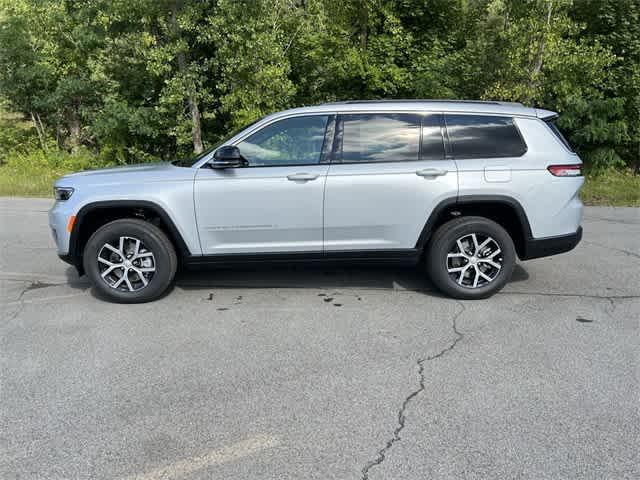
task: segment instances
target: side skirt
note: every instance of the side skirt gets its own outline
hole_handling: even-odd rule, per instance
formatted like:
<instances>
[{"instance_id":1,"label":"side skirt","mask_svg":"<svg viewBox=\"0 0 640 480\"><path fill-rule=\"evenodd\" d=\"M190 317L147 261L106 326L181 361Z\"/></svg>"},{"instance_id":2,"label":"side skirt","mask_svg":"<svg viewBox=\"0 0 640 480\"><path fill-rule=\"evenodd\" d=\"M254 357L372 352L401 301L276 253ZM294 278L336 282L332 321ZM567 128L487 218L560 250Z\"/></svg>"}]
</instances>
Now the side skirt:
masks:
<instances>
[{"instance_id":1,"label":"side skirt","mask_svg":"<svg viewBox=\"0 0 640 480\"><path fill-rule=\"evenodd\" d=\"M239 254L221 254L183 257L183 265L188 268L205 268L237 266L245 266L295 264L355 264L415 265L420 261L421 250L415 249L402 249L398 250L379 250L312 252L287 252Z\"/></svg>"}]
</instances>

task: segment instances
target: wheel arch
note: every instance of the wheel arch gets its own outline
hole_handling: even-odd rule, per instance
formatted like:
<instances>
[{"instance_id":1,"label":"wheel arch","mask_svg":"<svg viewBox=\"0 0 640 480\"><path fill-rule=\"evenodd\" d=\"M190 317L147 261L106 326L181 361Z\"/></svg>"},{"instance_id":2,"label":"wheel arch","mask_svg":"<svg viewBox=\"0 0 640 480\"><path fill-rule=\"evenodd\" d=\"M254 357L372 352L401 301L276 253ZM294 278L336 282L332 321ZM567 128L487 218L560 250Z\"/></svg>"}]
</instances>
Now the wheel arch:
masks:
<instances>
[{"instance_id":1,"label":"wheel arch","mask_svg":"<svg viewBox=\"0 0 640 480\"><path fill-rule=\"evenodd\" d=\"M73 259L73 263L82 275L83 271L82 262L83 249L90 236L100 227L111 221L122 218L139 218L150 222L159 227L167 235L174 246L179 258L187 256L191 254L181 234L172 219L163 207L154 202L143 200L112 200L94 202L84 205L78 212L69 240L69 256Z\"/></svg>"},{"instance_id":2,"label":"wheel arch","mask_svg":"<svg viewBox=\"0 0 640 480\"><path fill-rule=\"evenodd\" d=\"M433 210L423 228L416 244L416 249L423 250L427 247L433 233L441 225L452 219L462 216L481 216L492 220L501 225L512 237L518 256L522 258L526 257L527 244L532 238L530 223L521 203L512 197L500 195L466 195L446 199L440 202Z\"/></svg>"}]
</instances>

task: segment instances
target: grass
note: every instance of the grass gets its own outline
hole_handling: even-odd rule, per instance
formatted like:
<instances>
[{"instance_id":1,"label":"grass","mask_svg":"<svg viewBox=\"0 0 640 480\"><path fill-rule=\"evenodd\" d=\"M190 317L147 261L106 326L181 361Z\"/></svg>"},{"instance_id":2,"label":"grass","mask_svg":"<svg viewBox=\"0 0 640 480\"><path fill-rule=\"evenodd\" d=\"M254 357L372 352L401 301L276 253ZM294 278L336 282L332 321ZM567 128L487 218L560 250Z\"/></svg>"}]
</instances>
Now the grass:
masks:
<instances>
[{"instance_id":1,"label":"grass","mask_svg":"<svg viewBox=\"0 0 640 480\"><path fill-rule=\"evenodd\" d=\"M19 171L15 171L9 167L5 166L0 166L0 196L47 197L53 198L53 182L60 176L58 172L46 171L31 172Z\"/></svg>"},{"instance_id":2,"label":"grass","mask_svg":"<svg viewBox=\"0 0 640 480\"><path fill-rule=\"evenodd\" d=\"M47 154L40 150L34 150L30 153L10 155L6 163L0 163L0 196L53 197L53 184L55 180L66 174L93 168L113 166L113 162L105 162L98 157L85 150L72 154L62 151L54 150Z\"/></svg>"},{"instance_id":3,"label":"grass","mask_svg":"<svg viewBox=\"0 0 640 480\"><path fill-rule=\"evenodd\" d=\"M586 205L612 206L629 206L640 207L640 175L635 175L629 171L615 171L611 170L597 174L592 173L587 175L585 183L581 191L582 198ZM46 167L39 163L34 163L27 169L14 167L10 165L0 165L0 196L52 197L52 186L55 179L68 172L80 170L79 165L61 165L55 168Z\"/></svg>"},{"instance_id":4,"label":"grass","mask_svg":"<svg viewBox=\"0 0 640 480\"><path fill-rule=\"evenodd\" d=\"M640 175L633 174L631 171L624 171L611 170L597 174L588 174L584 185L581 191L581 196L583 201L586 205L609 206L627 206L640 207Z\"/></svg>"}]
</instances>

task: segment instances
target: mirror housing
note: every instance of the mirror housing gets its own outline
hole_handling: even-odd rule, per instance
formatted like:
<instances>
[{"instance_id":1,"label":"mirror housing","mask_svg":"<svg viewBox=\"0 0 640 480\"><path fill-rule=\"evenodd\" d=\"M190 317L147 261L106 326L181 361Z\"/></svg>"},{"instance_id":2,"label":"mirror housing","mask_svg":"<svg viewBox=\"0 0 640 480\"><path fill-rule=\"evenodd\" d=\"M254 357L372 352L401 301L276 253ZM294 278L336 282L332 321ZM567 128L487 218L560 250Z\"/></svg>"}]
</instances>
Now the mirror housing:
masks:
<instances>
[{"instance_id":1,"label":"mirror housing","mask_svg":"<svg viewBox=\"0 0 640 480\"><path fill-rule=\"evenodd\" d=\"M212 160L208 163L212 168L221 169L228 168L241 167L246 165L246 161L242 156L238 147L231 145L227 145L219 148L215 153Z\"/></svg>"}]
</instances>

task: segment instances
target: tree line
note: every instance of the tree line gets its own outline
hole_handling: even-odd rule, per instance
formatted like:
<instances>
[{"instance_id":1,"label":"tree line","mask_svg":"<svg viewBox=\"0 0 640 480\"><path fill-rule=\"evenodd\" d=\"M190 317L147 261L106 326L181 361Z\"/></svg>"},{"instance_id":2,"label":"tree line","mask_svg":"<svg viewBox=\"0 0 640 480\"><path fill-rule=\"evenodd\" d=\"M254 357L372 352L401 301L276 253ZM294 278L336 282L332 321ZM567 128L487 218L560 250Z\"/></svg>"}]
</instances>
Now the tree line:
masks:
<instances>
[{"instance_id":1,"label":"tree line","mask_svg":"<svg viewBox=\"0 0 640 480\"><path fill-rule=\"evenodd\" d=\"M558 123L585 161L593 168L640 167L640 0L71 0L0 0L0 93L6 108L30 123L37 139L34 148L88 151L120 163L186 157L197 154L232 131L270 112L291 107L348 99L421 98L493 99L518 102L560 112Z\"/></svg>"}]
</instances>

